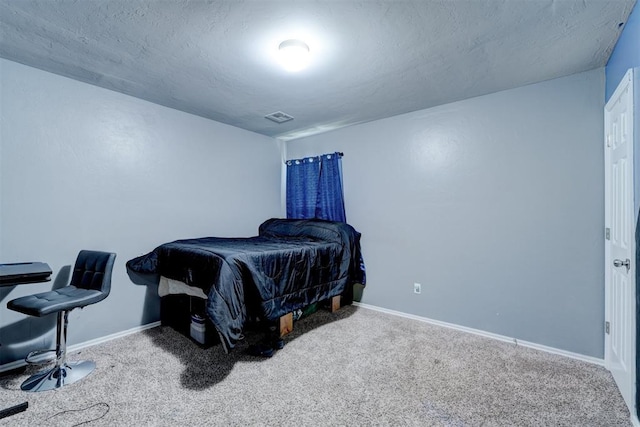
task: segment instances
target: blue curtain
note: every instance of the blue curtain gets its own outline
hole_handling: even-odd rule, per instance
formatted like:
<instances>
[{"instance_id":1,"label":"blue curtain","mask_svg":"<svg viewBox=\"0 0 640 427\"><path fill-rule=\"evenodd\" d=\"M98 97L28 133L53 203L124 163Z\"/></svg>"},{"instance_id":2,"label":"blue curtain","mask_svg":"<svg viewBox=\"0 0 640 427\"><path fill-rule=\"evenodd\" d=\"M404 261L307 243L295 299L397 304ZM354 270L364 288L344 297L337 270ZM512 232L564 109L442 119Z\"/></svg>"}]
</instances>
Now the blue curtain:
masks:
<instances>
[{"instance_id":1,"label":"blue curtain","mask_svg":"<svg viewBox=\"0 0 640 427\"><path fill-rule=\"evenodd\" d=\"M336 221L346 222L342 183L341 156L338 152L309 158L287 161L287 181L286 186L287 218L307 219L314 218Z\"/></svg>"},{"instance_id":2,"label":"blue curtain","mask_svg":"<svg viewBox=\"0 0 640 427\"><path fill-rule=\"evenodd\" d=\"M293 160L287 161L286 192L287 218L305 219L314 218L316 209L318 188L319 184L320 164L317 157L297 160Z\"/></svg>"}]
</instances>

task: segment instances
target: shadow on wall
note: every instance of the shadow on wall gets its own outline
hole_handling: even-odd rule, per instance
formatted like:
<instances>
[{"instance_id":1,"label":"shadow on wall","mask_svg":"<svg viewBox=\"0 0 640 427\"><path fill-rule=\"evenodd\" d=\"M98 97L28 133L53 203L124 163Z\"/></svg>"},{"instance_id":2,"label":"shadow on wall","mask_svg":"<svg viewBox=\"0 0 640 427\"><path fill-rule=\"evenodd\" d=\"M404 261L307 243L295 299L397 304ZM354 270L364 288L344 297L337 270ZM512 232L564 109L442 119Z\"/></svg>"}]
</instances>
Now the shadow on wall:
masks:
<instances>
[{"instance_id":1,"label":"shadow on wall","mask_svg":"<svg viewBox=\"0 0 640 427\"><path fill-rule=\"evenodd\" d=\"M141 325L145 325L160 320L160 298L158 292L158 285L160 276L156 274L139 274L125 266L126 271L129 278L133 284L141 286L146 286L145 296L141 320Z\"/></svg>"},{"instance_id":2,"label":"shadow on wall","mask_svg":"<svg viewBox=\"0 0 640 427\"><path fill-rule=\"evenodd\" d=\"M144 325L155 322L160 320L160 298L158 294L158 284L152 285L147 285L144 302L143 310L140 324Z\"/></svg>"},{"instance_id":3,"label":"shadow on wall","mask_svg":"<svg viewBox=\"0 0 640 427\"><path fill-rule=\"evenodd\" d=\"M24 315L24 319L18 321L4 326L0 328L0 365L23 359L31 351L43 349L53 349L55 346L55 334L57 318L57 314L53 314L43 317L39 317ZM54 279L51 290L59 289L68 285L71 273L71 265L67 265L62 267ZM0 288L0 313L7 310L6 305L9 301L5 301L14 286Z\"/></svg>"}]
</instances>

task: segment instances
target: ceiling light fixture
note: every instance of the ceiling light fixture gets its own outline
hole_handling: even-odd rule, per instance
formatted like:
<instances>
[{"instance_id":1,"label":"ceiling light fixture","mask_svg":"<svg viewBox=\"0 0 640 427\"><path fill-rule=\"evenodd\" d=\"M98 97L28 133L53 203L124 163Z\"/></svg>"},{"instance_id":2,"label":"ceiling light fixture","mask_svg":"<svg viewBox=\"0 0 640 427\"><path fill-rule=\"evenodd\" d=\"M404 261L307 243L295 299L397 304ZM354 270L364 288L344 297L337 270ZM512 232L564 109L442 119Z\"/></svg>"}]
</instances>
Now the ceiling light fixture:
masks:
<instances>
[{"instance_id":1,"label":"ceiling light fixture","mask_svg":"<svg viewBox=\"0 0 640 427\"><path fill-rule=\"evenodd\" d=\"M295 39L289 39L280 43L279 50L280 61L282 65L287 71L296 72L306 68L309 62L309 46L301 40Z\"/></svg>"}]
</instances>

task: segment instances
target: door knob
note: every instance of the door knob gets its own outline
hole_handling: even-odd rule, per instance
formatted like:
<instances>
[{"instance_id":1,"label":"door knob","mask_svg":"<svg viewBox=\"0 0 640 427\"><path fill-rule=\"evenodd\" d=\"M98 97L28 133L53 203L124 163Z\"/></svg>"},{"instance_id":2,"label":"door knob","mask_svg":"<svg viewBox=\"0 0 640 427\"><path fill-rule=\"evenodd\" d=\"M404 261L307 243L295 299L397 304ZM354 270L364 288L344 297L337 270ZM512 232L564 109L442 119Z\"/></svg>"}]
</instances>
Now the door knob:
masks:
<instances>
[{"instance_id":1,"label":"door knob","mask_svg":"<svg viewBox=\"0 0 640 427\"><path fill-rule=\"evenodd\" d=\"M625 259L627 260L623 261L619 259L615 259L613 262L613 264L615 267L619 267L626 266L628 272L630 268L630 259Z\"/></svg>"}]
</instances>

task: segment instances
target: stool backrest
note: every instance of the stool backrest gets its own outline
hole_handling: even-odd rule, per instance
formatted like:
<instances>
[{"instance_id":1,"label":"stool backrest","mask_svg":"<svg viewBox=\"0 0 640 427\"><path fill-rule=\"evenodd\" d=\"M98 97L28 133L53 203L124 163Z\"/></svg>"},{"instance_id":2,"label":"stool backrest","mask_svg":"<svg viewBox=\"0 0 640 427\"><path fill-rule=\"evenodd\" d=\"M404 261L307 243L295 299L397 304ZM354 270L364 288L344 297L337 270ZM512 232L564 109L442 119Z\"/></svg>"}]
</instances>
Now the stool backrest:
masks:
<instances>
[{"instance_id":1,"label":"stool backrest","mask_svg":"<svg viewBox=\"0 0 640 427\"><path fill-rule=\"evenodd\" d=\"M116 254L114 253L86 250L81 250L78 255L74 268L70 284L78 288L97 290L109 295L111 284L111 276Z\"/></svg>"}]
</instances>

